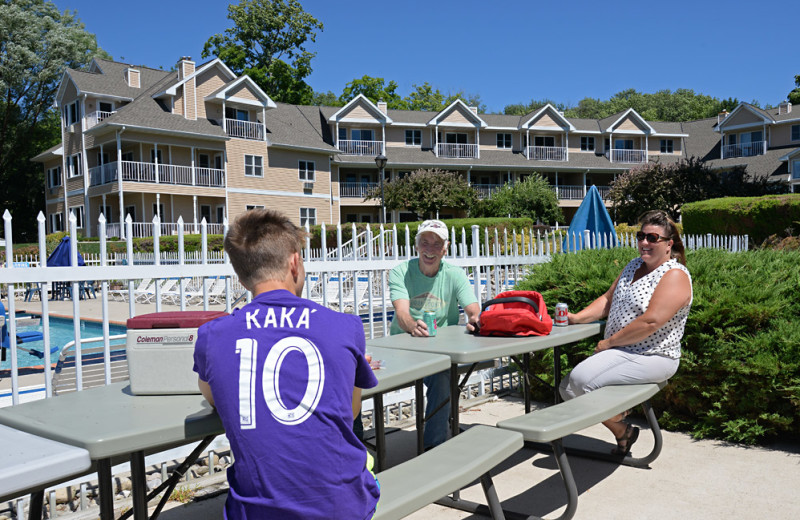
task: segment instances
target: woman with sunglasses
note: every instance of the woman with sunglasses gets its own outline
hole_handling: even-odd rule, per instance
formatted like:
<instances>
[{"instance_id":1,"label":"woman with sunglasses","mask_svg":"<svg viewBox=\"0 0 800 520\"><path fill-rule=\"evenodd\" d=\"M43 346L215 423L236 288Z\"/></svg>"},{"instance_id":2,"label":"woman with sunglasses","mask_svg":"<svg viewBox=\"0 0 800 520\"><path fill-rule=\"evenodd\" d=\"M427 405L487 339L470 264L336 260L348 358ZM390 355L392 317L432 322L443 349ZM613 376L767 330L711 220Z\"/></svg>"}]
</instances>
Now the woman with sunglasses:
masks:
<instances>
[{"instance_id":1,"label":"woman with sunglasses","mask_svg":"<svg viewBox=\"0 0 800 520\"><path fill-rule=\"evenodd\" d=\"M564 399L569 399L604 386L615 385L661 382L672 376L677 370L681 353L680 344L692 300L691 277L687 269L683 244L675 225L665 211L648 211L639 218L640 230L636 235L639 255L626 266L607 292L578 313L568 313L569 324L588 323L607 317L604 339L598 342L594 354L576 366L567 378L562 381L560 392ZM626 412L602 423L615 435L617 446L611 453L626 456L639 435L639 429L625 422Z\"/></svg>"}]
</instances>

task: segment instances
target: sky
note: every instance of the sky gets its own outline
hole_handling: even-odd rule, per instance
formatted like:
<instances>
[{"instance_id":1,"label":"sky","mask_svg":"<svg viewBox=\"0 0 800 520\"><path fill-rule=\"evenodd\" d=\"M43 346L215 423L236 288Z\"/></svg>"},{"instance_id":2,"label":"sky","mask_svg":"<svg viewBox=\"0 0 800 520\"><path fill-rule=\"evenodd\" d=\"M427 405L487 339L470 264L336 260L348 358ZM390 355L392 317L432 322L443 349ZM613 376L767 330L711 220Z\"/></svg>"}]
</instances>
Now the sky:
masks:
<instances>
[{"instance_id":1,"label":"sky","mask_svg":"<svg viewBox=\"0 0 800 520\"><path fill-rule=\"evenodd\" d=\"M365 75L396 81L401 97L426 81L446 94L459 91L479 95L488 112L500 113L506 105L546 99L572 107L586 96L606 100L629 87L646 93L683 88L714 97L776 105L794 88L794 76L800 74L800 54L797 50L796 0L727 1L703 0L662 2L617 0L610 2L544 2L537 0L406 0L401 2L330 0L301 0L304 9L325 25L306 49L316 54L307 83L317 92L340 94L347 83ZM191 56L198 64L208 60L200 56L206 40L233 25L227 17L228 2L220 0L141 0L133 2L98 0L53 0L60 10L74 10L101 46L118 61L167 69L175 65L181 56Z\"/></svg>"}]
</instances>

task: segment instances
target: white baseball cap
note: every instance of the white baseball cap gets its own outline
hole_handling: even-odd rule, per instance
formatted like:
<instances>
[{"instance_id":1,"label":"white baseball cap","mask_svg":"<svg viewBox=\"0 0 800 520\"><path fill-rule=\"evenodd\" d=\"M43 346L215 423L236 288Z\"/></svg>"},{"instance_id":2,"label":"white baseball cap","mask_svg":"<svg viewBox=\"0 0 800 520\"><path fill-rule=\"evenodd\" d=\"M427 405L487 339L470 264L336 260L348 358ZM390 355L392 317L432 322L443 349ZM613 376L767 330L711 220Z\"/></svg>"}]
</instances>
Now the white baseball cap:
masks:
<instances>
[{"instance_id":1,"label":"white baseball cap","mask_svg":"<svg viewBox=\"0 0 800 520\"><path fill-rule=\"evenodd\" d=\"M443 240L446 241L448 240L448 230L446 225L442 221L438 220L426 220L419 226L417 232L418 237L421 233L430 232L435 234Z\"/></svg>"}]
</instances>

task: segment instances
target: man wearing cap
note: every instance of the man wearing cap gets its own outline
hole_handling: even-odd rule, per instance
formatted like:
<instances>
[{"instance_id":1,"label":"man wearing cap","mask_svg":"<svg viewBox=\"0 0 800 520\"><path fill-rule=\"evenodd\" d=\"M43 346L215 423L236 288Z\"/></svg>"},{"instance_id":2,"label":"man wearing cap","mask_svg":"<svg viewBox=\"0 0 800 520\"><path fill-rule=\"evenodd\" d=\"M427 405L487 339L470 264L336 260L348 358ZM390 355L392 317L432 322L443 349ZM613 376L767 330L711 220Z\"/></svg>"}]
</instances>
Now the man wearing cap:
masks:
<instances>
[{"instance_id":1,"label":"man wearing cap","mask_svg":"<svg viewBox=\"0 0 800 520\"><path fill-rule=\"evenodd\" d=\"M441 220L426 220L419 226L415 241L419 257L400 264L391 271L389 277L390 295L395 312L390 331L392 335L406 332L416 337L426 337L430 335L422 316L425 311L435 312L437 327L457 325L459 321L459 305L463 308L467 319L467 330L472 331L477 327L480 311L480 306L472 288L462 268L443 262L448 246L448 228ZM445 371L425 378L424 383L427 388L426 418L448 398L450 392L449 372ZM425 450L445 442L447 435L450 407L444 406L426 423L424 434Z\"/></svg>"}]
</instances>

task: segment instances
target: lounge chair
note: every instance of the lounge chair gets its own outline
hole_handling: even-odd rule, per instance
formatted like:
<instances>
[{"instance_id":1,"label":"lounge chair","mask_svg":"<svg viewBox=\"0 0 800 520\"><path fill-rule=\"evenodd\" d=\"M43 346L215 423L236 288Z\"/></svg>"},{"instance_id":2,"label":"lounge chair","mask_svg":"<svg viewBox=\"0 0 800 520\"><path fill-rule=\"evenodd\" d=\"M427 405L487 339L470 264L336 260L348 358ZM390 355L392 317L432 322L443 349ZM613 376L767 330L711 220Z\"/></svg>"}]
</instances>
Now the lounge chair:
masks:
<instances>
[{"instance_id":1,"label":"lounge chair","mask_svg":"<svg viewBox=\"0 0 800 520\"><path fill-rule=\"evenodd\" d=\"M45 357L41 348L33 348L21 347L20 345L34 342L43 341L43 333L39 331L23 330L16 330L16 338L17 348L40 358ZM3 324L0 333L0 338L2 338L2 350L3 348L2 358L5 359L5 349L11 347L10 335L8 329L8 316L4 304L0 300L0 315L3 319ZM51 347L51 353L58 351L58 347Z\"/></svg>"},{"instance_id":2,"label":"lounge chair","mask_svg":"<svg viewBox=\"0 0 800 520\"><path fill-rule=\"evenodd\" d=\"M142 278L133 291L134 297L135 299L137 294L142 294L147 292L154 282L153 278ZM116 301L127 301L130 292L128 288L123 289L110 290L109 295Z\"/></svg>"}]
</instances>

